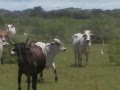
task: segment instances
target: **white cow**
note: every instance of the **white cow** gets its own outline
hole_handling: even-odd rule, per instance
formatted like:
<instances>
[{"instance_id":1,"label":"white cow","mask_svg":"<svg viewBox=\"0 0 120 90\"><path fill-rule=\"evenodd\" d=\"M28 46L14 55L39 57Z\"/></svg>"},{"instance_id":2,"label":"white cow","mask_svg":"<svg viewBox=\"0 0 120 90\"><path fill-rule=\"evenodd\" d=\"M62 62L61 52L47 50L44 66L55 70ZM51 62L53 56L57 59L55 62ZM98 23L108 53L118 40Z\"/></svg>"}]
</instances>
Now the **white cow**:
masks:
<instances>
[{"instance_id":1,"label":"white cow","mask_svg":"<svg viewBox=\"0 0 120 90\"><path fill-rule=\"evenodd\" d=\"M49 43L37 42L34 44L41 47L46 58L46 67L47 69L51 67L53 68L55 75L55 81L59 80L58 79L57 73L54 61L55 56L61 51L66 51L66 49L67 48L63 47L63 43L58 39L56 38L51 42ZM40 74L40 79L43 80L43 73Z\"/></svg>"},{"instance_id":2,"label":"white cow","mask_svg":"<svg viewBox=\"0 0 120 90\"><path fill-rule=\"evenodd\" d=\"M85 30L83 34L79 33L75 34L72 36L73 40L73 48L75 56L75 66L81 66L82 59L82 55L83 53L86 57L86 65L87 67L88 59L89 52L89 48L91 45L91 36L93 36L93 35L90 30Z\"/></svg>"},{"instance_id":3,"label":"white cow","mask_svg":"<svg viewBox=\"0 0 120 90\"><path fill-rule=\"evenodd\" d=\"M14 25L12 24L6 24L6 26L5 27L9 35L8 34L9 38L9 39L13 39L16 33L16 29Z\"/></svg>"}]
</instances>

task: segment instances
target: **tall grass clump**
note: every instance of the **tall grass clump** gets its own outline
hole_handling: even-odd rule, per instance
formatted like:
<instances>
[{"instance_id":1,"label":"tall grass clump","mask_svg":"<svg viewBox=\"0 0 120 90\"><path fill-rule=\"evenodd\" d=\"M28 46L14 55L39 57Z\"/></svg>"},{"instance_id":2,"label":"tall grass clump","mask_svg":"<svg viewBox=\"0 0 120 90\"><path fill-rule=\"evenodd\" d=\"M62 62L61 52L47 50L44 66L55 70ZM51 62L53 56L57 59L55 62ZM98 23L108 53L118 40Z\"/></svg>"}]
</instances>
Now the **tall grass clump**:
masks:
<instances>
[{"instance_id":1,"label":"tall grass clump","mask_svg":"<svg viewBox=\"0 0 120 90\"><path fill-rule=\"evenodd\" d=\"M10 52L11 50L11 46L6 46L4 47L3 56L3 63L6 64L7 63L12 64L17 62L17 60L16 56L11 54Z\"/></svg>"},{"instance_id":2,"label":"tall grass clump","mask_svg":"<svg viewBox=\"0 0 120 90\"><path fill-rule=\"evenodd\" d=\"M109 45L108 50L109 59L110 63L118 65L120 65L120 40L118 41L111 41Z\"/></svg>"}]
</instances>

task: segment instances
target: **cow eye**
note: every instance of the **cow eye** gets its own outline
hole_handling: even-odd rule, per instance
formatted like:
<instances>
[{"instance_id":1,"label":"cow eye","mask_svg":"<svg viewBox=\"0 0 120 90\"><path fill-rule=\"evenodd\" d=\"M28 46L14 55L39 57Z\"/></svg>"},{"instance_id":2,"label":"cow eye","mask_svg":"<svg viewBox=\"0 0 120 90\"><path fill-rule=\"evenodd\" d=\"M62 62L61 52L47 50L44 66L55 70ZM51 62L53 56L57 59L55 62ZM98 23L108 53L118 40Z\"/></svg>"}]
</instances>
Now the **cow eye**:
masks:
<instances>
[{"instance_id":1,"label":"cow eye","mask_svg":"<svg viewBox=\"0 0 120 90\"><path fill-rule=\"evenodd\" d=\"M84 34L83 37L86 37L86 34Z\"/></svg>"},{"instance_id":2,"label":"cow eye","mask_svg":"<svg viewBox=\"0 0 120 90\"><path fill-rule=\"evenodd\" d=\"M55 43L59 46L62 44L59 43Z\"/></svg>"},{"instance_id":3,"label":"cow eye","mask_svg":"<svg viewBox=\"0 0 120 90\"><path fill-rule=\"evenodd\" d=\"M94 38L94 35L91 35L92 38Z\"/></svg>"}]
</instances>

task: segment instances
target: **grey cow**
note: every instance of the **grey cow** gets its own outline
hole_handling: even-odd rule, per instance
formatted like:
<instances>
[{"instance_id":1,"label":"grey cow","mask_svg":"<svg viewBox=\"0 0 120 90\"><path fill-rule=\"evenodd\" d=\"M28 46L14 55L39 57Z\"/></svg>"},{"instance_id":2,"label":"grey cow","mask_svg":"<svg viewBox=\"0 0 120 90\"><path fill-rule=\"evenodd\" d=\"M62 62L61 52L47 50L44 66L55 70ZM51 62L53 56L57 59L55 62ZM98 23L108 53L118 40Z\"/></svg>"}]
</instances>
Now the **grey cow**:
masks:
<instances>
[{"instance_id":1,"label":"grey cow","mask_svg":"<svg viewBox=\"0 0 120 90\"><path fill-rule=\"evenodd\" d=\"M87 67L88 59L89 52L89 48L91 45L91 36L93 36L93 35L90 30L85 30L83 34L79 33L75 34L72 36L73 40L73 48L75 56L75 66L81 66L82 59L82 55L83 53L86 57L86 65Z\"/></svg>"}]
</instances>

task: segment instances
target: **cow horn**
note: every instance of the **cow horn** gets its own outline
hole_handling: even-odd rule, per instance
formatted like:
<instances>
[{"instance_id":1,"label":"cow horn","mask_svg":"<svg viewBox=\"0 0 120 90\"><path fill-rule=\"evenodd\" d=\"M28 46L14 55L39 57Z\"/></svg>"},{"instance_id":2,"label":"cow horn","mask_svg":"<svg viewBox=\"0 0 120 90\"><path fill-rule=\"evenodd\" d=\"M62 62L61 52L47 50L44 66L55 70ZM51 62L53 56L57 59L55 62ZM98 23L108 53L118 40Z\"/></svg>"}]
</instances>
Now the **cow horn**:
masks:
<instances>
[{"instance_id":1,"label":"cow horn","mask_svg":"<svg viewBox=\"0 0 120 90\"><path fill-rule=\"evenodd\" d=\"M27 38L25 42L26 44L29 40L27 33L24 32L24 34L23 32L24 36L28 37Z\"/></svg>"},{"instance_id":2,"label":"cow horn","mask_svg":"<svg viewBox=\"0 0 120 90\"><path fill-rule=\"evenodd\" d=\"M27 34L27 38L25 42L27 44L30 39Z\"/></svg>"},{"instance_id":3,"label":"cow horn","mask_svg":"<svg viewBox=\"0 0 120 90\"><path fill-rule=\"evenodd\" d=\"M25 42L27 44L30 39L30 37L28 37L28 34L24 32L24 34L27 38Z\"/></svg>"},{"instance_id":4,"label":"cow horn","mask_svg":"<svg viewBox=\"0 0 120 90\"><path fill-rule=\"evenodd\" d=\"M27 35L27 38L25 42L26 43L28 43L29 39Z\"/></svg>"},{"instance_id":5,"label":"cow horn","mask_svg":"<svg viewBox=\"0 0 120 90\"><path fill-rule=\"evenodd\" d=\"M25 36L28 36L26 35L28 34L24 33Z\"/></svg>"},{"instance_id":6,"label":"cow horn","mask_svg":"<svg viewBox=\"0 0 120 90\"><path fill-rule=\"evenodd\" d=\"M10 43L14 45L15 45L15 43L11 41Z\"/></svg>"}]
</instances>

